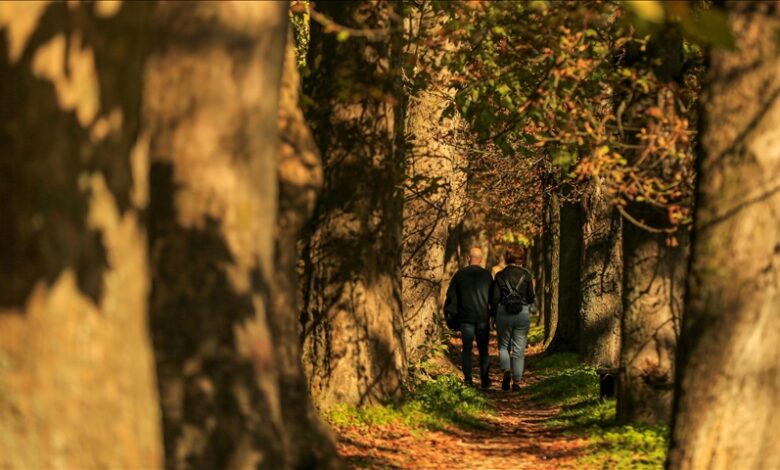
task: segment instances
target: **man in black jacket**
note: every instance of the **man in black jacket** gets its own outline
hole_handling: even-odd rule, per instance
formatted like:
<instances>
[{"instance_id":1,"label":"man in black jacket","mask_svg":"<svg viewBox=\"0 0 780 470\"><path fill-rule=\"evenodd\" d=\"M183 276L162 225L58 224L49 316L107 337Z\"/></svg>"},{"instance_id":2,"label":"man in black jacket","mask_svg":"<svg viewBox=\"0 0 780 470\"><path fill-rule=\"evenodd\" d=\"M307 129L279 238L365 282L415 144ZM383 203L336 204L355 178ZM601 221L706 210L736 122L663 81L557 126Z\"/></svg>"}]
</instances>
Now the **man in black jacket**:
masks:
<instances>
[{"instance_id":1,"label":"man in black jacket","mask_svg":"<svg viewBox=\"0 0 780 470\"><path fill-rule=\"evenodd\" d=\"M465 383L469 386L473 386L471 353L474 339L476 338L480 362L480 378L482 388L489 388L490 382L488 374L489 364L488 344L489 340L489 296L492 279L490 272L480 266L483 256L482 250L474 246L469 252L468 261L469 265L457 271L449 285L444 308L446 318L457 320L462 336L462 366Z\"/></svg>"}]
</instances>

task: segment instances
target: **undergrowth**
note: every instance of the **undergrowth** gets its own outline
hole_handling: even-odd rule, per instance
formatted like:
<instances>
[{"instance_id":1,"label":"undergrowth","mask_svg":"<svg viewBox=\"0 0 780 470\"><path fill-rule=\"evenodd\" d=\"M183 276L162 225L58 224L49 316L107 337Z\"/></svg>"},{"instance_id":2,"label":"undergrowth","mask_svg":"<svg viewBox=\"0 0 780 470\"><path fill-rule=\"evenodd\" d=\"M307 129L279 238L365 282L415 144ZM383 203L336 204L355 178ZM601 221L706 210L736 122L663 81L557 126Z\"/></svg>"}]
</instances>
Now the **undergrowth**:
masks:
<instances>
[{"instance_id":1,"label":"undergrowth","mask_svg":"<svg viewBox=\"0 0 780 470\"><path fill-rule=\"evenodd\" d=\"M532 346L537 344L544 343L544 324L540 325L531 326L527 340L528 344ZM534 321L532 317L532 325L533 325Z\"/></svg>"},{"instance_id":2,"label":"undergrowth","mask_svg":"<svg viewBox=\"0 0 780 470\"><path fill-rule=\"evenodd\" d=\"M535 402L562 407L562 412L546 424L552 428L587 438L590 445L589 452L578 461L577 465L584 468L639 469L663 469L668 443L668 426L617 426L615 419L616 403L614 399L599 400L598 376L593 368L581 365L574 354L563 353L545 356L528 364L542 380L531 384L525 390Z\"/></svg>"},{"instance_id":3,"label":"undergrowth","mask_svg":"<svg viewBox=\"0 0 780 470\"><path fill-rule=\"evenodd\" d=\"M469 428L478 428L486 426L482 418L487 414L491 414L492 410L486 397L474 389L466 386L455 375L447 374L433 378L417 376L407 384L401 399L383 404L358 407L347 405L339 405L324 413L327 420L336 427L354 427L366 429L376 426L391 425L404 425L412 430L429 429L440 429L450 425Z\"/></svg>"}]
</instances>

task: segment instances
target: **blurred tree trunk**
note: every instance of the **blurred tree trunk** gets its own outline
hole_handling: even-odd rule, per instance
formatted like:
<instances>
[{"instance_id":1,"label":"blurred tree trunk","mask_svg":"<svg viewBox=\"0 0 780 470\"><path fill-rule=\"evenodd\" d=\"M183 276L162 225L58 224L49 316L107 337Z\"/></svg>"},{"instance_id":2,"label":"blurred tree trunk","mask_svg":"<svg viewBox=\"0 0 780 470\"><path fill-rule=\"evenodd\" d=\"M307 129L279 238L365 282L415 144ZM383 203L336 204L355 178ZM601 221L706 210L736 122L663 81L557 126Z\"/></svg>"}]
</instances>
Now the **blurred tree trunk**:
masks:
<instances>
[{"instance_id":1,"label":"blurred tree trunk","mask_svg":"<svg viewBox=\"0 0 780 470\"><path fill-rule=\"evenodd\" d=\"M674 364L677 341L679 337L688 246L687 232L677 232L678 247L667 246L667 234L652 233L627 221L623 225L623 309L621 331L620 369L617 398L617 420L621 423L668 423L671 418L671 404L674 374ZM655 218L654 209L638 204L628 208L634 217L656 227L663 223L663 215Z\"/></svg>"},{"instance_id":2,"label":"blurred tree trunk","mask_svg":"<svg viewBox=\"0 0 780 470\"><path fill-rule=\"evenodd\" d=\"M286 37L287 3L184 3L161 3L152 16L161 27L156 38L159 48L150 61L145 78L145 116L151 141L151 197L149 215L149 241L153 278L150 312L162 403L166 462L168 468L291 468L296 458L288 453L292 440L281 408L307 406L279 386L289 379L280 370L290 358L281 356L277 342L295 341L295 337L276 337L269 317L276 315L272 297L275 275L274 242L277 208L278 95Z\"/></svg>"},{"instance_id":3,"label":"blurred tree trunk","mask_svg":"<svg viewBox=\"0 0 780 470\"><path fill-rule=\"evenodd\" d=\"M583 218L581 205L577 202L559 199L559 229L558 242L559 246L558 267L558 290L557 324L553 338L549 345L550 351L565 351L570 352L577 351L580 343L580 268L582 248L582 232Z\"/></svg>"},{"instance_id":4,"label":"blurred tree trunk","mask_svg":"<svg viewBox=\"0 0 780 470\"><path fill-rule=\"evenodd\" d=\"M580 354L583 361L588 365L600 367L615 368L619 366L620 342L620 322L622 310L622 219L619 213L612 207L597 180L590 182L582 203L584 212L582 260L580 276L581 301L580 314L581 327Z\"/></svg>"},{"instance_id":5,"label":"blurred tree trunk","mask_svg":"<svg viewBox=\"0 0 780 470\"><path fill-rule=\"evenodd\" d=\"M406 368L401 293L401 242L403 199L403 155L397 144L401 143L404 117L400 109L397 55L401 43L397 39L399 21L391 3L385 2L324 2L317 5L317 10L343 26L387 31L388 37L372 40L354 36L342 42L316 22L312 24L309 57L312 76L307 82L307 94L317 106L308 116L324 165L324 185L304 255L305 266L303 326L304 330L304 360L315 400L324 408L340 402L356 404L379 400L398 393Z\"/></svg>"},{"instance_id":6,"label":"blurred tree trunk","mask_svg":"<svg viewBox=\"0 0 780 470\"><path fill-rule=\"evenodd\" d=\"M282 415L289 440L285 453L291 458L290 466L294 468L324 468L336 466L338 457L334 437L311 403L307 380L302 367L299 320L298 246L303 228L310 219L323 178L321 160L313 138L299 105L300 79L296 63L295 43L290 29L288 36L280 94L279 113L280 144L279 149L279 203L276 235L275 264L274 313L268 317L279 368L279 388L283 391L285 405L282 409Z\"/></svg>"},{"instance_id":7,"label":"blurred tree trunk","mask_svg":"<svg viewBox=\"0 0 780 470\"><path fill-rule=\"evenodd\" d=\"M531 246L530 252L532 261L532 272L536 283L535 287L536 299L536 304L538 316L536 321L536 325L544 325L545 317L544 312L542 295L545 289L545 278L543 242L543 236L540 234L535 237Z\"/></svg>"},{"instance_id":8,"label":"blurred tree trunk","mask_svg":"<svg viewBox=\"0 0 780 470\"><path fill-rule=\"evenodd\" d=\"M547 193L544 197L544 216L543 239L544 265L544 278L545 278L543 295L545 334L545 350L552 343L557 331L559 320L559 304L560 270L560 205L558 195L554 193Z\"/></svg>"},{"instance_id":9,"label":"blurred tree trunk","mask_svg":"<svg viewBox=\"0 0 780 470\"><path fill-rule=\"evenodd\" d=\"M143 214L147 205L148 142L139 132L142 73L147 54L145 25L152 3L123 4L117 9L110 5L19 2L0 5L0 202L0 462L1 468L156 468L162 464L160 421L152 352L147 327L148 265Z\"/></svg>"},{"instance_id":10,"label":"blurred tree trunk","mask_svg":"<svg viewBox=\"0 0 780 470\"><path fill-rule=\"evenodd\" d=\"M780 361L780 228L780 158L777 142L780 137L780 64L776 34L780 19L775 2L729 2L727 15L736 44L735 50L715 49L710 53L708 82L703 97L703 111L693 249L678 369L675 414L669 460L671 469L717 468L780 468L780 436L774 427L780 418L780 376L776 370Z\"/></svg>"}]
</instances>

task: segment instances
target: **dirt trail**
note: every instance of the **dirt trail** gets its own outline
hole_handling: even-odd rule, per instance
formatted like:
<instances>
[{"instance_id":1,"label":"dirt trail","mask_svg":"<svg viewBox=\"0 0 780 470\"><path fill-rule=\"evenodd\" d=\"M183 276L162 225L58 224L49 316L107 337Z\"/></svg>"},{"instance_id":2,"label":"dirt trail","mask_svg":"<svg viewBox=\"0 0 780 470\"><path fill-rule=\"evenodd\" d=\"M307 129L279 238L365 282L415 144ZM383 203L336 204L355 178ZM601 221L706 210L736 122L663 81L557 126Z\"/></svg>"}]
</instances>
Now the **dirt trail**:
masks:
<instances>
[{"instance_id":1,"label":"dirt trail","mask_svg":"<svg viewBox=\"0 0 780 470\"><path fill-rule=\"evenodd\" d=\"M500 389L500 375L495 337L491 337L491 370L492 388L482 391L488 398L496 411L495 416L484 419L485 429L465 429L451 428L440 431L428 431L415 436L402 428L372 430L368 433L342 432L339 436L340 452L347 458L349 463L357 468L391 468L414 469L420 468L465 469L553 469L571 467L586 445L584 441L545 428L545 422L559 413L560 409L541 405L530 401L525 393L505 392ZM526 371L522 385L535 382L538 378ZM460 353L460 343L455 339L452 350L453 358ZM475 369L475 377L480 376Z\"/></svg>"}]
</instances>

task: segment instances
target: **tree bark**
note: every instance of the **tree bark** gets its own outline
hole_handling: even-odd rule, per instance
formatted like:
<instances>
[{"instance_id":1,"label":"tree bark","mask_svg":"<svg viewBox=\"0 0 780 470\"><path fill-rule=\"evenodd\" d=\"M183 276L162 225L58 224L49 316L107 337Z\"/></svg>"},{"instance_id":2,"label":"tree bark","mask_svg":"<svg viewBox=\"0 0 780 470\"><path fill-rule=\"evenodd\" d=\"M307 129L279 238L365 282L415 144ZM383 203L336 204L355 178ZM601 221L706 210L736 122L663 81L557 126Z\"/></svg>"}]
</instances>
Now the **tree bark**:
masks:
<instances>
[{"instance_id":1,"label":"tree bark","mask_svg":"<svg viewBox=\"0 0 780 470\"><path fill-rule=\"evenodd\" d=\"M585 364L597 367L614 368L619 366L620 342L620 324L622 309L622 277L623 273L622 252L622 217L610 204L596 179L589 184L583 203L584 214L582 260L580 275L581 302L580 313L581 328L580 355Z\"/></svg>"},{"instance_id":2,"label":"tree bark","mask_svg":"<svg viewBox=\"0 0 780 470\"><path fill-rule=\"evenodd\" d=\"M675 395L676 410L668 466L673 469L714 468L780 468L780 437L774 428L780 417L780 374L776 373L780 357L780 219L780 191L780 156L776 142L780 135L780 63L775 36L780 20L776 4L762 2L729 2L728 19L736 44L735 50L715 49L710 54L710 68L704 92L693 249Z\"/></svg>"},{"instance_id":3,"label":"tree bark","mask_svg":"<svg viewBox=\"0 0 780 470\"><path fill-rule=\"evenodd\" d=\"M291 468L294 457L284 453L290 441L281 408L289 406L287 391L280 388L280 368L286 358L279 358L275 342L292 339L275 338L268 317L275 315L272 295L274 276L274 232L277 210L278 95L286 37L287 11L286 3L169 3L160 4L153 16L160 27L156 40L159 48L149 62L145 78L145 118L151 142L151 187L149 243L153 277L150 312L163 412L166 464L168 468Z\"/></svg>"},{"instance_id":4,"label":"tree bark","mask_svg":"<svg viewBox=\"0 0 780 470\"><path fill-rule=\"evenodd\" d=\"M549 347L555 337L559 321L559 298L558 294L560 285L559 269L560 265L560 204L557 194L547 194L545 202L545 221L543 230L544 274L545 279L543 297L545 333L545 350Z\"/></svg>"},{"instance_id":5,"label":"tree bark","mask_svg":"<svg viewBox=\"0 0 780 470\"><path fill-rule=\"evenodd\" d=\"M617 420L621 423L669 423L671 418L671 406L676 346L680 333L688 241L685 232L678 232L679 247L667 247L667 235L649 232L631 223L623 223L623 255L624 263L623 286L623 311L621 329L620 371L618 385ZM640 219L650 221L650 225L657 226L661 225L662 218L653 219L650 211L644 205L628 209Z\"/></svg>"},{"instance_id":6,"label":"tree bark","mask_svg":"<svg viewBox=\"0 0 780 470\"><path fill-rule=\"evenodd\" d=\"M387 2L326 2L318 5L318 9L339 24L355 28L388 29L392 31L390 40L372 41L357 37L341 42L317 24L312 24L309 60L312 72L307 93L317 105L310 116L316 141L324 161L324 186L305 253L304 306L304 357L313 395L320 406L327 408L336 403L360 404L379 400L398 393L406 368L401 297L401 240L403 192L399 190L403 175L402 153L398 146L404 119L399 110L396 55L400 43L394 39L396 28L391 4Z\"/></svg>"},{"instance_id":7,"label":"tree bark","mask_svg":"<svg viewBox=\"0 0 780 470\"><path fill-rule=\"evenodd\" d=\"M453 92L447 86L448 73L444 68L421 90L408 98L405 128L405 172L403 221L402 292L406 355L412 362L425 353L427 344L438 339L442 323L442 293L445 270L445 254L449 228L448 200L451 194L450 185L454 170L457 151L452 144L459 123L454 117L442 118L442 113L453 98ZM406 34L419 42L419 34L434 35L442 28L441 19L423 6L426 11L421 20L407 20ZM407 54L414 55L416 46L406 44ZM440 60L443 53L436 51L435 56L425 59L432 61Z\"/></svg>"},{"instance_id":8,"label":"tree bark","mask_svg":"<svg viewBox=\"0 0 780 470\"><path fill-rule=\"evenodd\" d=\"M147 205L147 140L139 134L141 79L148 45L143 25L152 4L125 4L119 9L96 4L32 3L19 2L0 5L0 193L0 435L0 468L156 468L162 464L161 431L152 352L147 327L147 301L149 278L143 213Z\"/></svg>"},{"instance_id":9,"label":"tree bark","mask_svg":"<svg viewBox=\"0 0 780 470\"><path fill-rule=\"evenodd\" d=\"M558 318L554 336L549 346L549 351L560 351L573 352L578 350L580 342L580 268L582 248L582 227L583 223L582 208L578 202L565 201L560 203L559 216L560 220L558 241L559 245L558 274Z\"/></svg>"},{"instance_id":10,"label":"tree bark","mask_svg":"<svg viewBox=\"0 0 780 470\"><path fill-rule=\"evenodd\" d=\"M320 418L310 399L308 385L301 360L302 349L300 342L298 263L298 245L301 241L301 231L310 219L323 178L319 152L299 105L300 79L296 63L295 43L290 29L288 34L280 94L279 113L280 140L278 153L279 199L275 253L274 314L267 317L273 338L279 373L279 386L285 395L282 415L288 440L285 452L292 468L331 468L339 465L334 436Z\"/></svg>"},{"instance_id":11,"label":"tree bark","mask_svg":"<svg viewBox=\"0 0 780 470\"><path fill-rule=\"evenodd\" d=\"M535 287L537 312L538 316L536 320L536 325L545 325L545 316L543 296L545 289L545 279L543 233L535 237L532 244L531 250L533 273L536 283Z\"/></svg>"}]
</instances>

